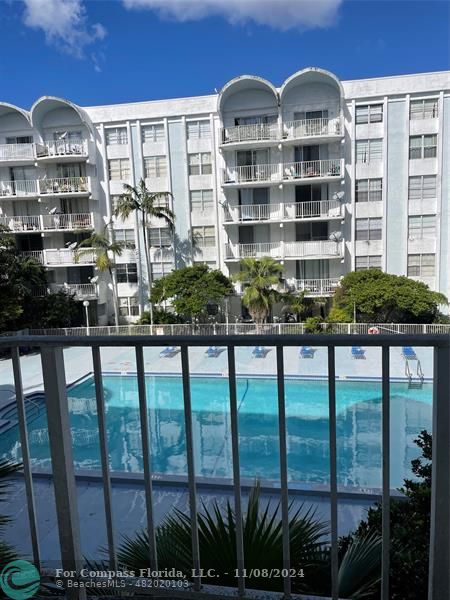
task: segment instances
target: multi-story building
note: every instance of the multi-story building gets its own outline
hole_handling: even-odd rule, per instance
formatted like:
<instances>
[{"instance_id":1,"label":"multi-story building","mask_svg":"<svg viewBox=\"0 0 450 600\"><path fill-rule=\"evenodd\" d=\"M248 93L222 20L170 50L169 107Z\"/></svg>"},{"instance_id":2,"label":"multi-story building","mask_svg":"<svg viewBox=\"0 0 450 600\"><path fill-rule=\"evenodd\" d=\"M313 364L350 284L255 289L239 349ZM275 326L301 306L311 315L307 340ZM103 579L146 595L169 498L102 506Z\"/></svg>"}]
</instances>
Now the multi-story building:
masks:
<instances>
[{"instance_id":1,"label":"multi-story building","mask_svg":"<svg viewBox=\"0 0 450 600\"><path fill-rule=\"evenodd\" d=\"M133 320L146 308L149 288L141 225L134 215L124 222L112 216L125 182L134 185L143 177L150 190L171 192L171 206L176 216L174 234L161 222L151 222L148 233L153 280L189 263L204 262L229 274L237 272L242 257L270 256L284 263L285 287L307 291L308 296L330 296L345 272L373 267L416 278L449 296L450 176L450 72L441 72L341 82L334 74L317 68L307 68L289 77L280 88L257 76L241 76L227 83L218 94L191 98L81 108L63 98L41 97L29 111L0 102L0 222L14 233L20 250L35 257L49 269L50 289L67 288L80 300L89 299L100 324L112 319L113 308L108 276L94 271L95 252L86 251L75 257L74 248L80 240L112 221L116 239L128 240L133 246L116 259L120 313L124 320ZM237 298L233 310L240 310Z\"/></svg>"}]
</instances>

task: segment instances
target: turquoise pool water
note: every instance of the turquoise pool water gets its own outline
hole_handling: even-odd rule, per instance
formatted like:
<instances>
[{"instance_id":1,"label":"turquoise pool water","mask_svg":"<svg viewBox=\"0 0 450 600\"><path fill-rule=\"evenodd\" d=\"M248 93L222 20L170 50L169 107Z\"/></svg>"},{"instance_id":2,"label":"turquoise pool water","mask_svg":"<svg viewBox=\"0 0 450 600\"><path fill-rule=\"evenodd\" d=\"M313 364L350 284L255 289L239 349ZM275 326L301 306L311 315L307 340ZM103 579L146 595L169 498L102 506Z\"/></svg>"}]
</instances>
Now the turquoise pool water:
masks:
<instances>
[{"instance_id":1,"label":"turquoise pool water","mask_svg":"<svg viewBox=\"0 0 450 600\"><path fill-rule=\"evenodd\" d=\"M341 486L379 488L381 479L381 382L337 381L338 478ZM329 481L328 394L327 382L286 379L287 440L289 477L291 481L316 486L327 485ZM277 388L275 379L239 378L237 386L239 409L239 442L242 477L279 479L279 465L277 410ZM210 477L230 477L232 472L228 385L227 378L194 377L191 381L196 470L198 475ZM180 377L146 376L152 455L152 470L157 473L183 475L187 472L182 384ZM108 438L111 467L113 471L142 472L142 447L140 433L136 377L130 376L104 375ZM405 476L410 476L410 461L419 454L413 441L419 431L425 429L431 430L431 385L425 384L422 389L409 390L407 384L391 383L391 487L398 487ZM94 385L91 378L69 389L68 394L75 463L79 469L99 469L100 465ZM44 408L40 415L28 424L32 461L38 468L51 469L45 413ZM17 429L13 428L0 436L0 455L20 458Z\"/></svg>"}]
</instances>

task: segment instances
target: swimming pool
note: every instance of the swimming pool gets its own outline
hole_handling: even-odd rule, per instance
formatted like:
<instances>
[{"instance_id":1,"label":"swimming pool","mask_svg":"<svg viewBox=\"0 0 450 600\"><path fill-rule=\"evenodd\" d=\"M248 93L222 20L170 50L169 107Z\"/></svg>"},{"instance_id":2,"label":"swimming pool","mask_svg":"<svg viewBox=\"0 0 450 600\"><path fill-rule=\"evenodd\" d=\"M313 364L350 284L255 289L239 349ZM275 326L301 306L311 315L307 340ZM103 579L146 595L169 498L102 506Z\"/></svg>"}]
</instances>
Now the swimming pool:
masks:
<instances>
[{"instance_id":1,"label":"swimming pool","mask_svg":"<svg viewBox=\"0 0 450 600\"><path fill-rule=\"evenodd\" d=\"M376 488L381 487L381 382L337 381L337 421L338 479L341 487ZM327 381L287 379L285 385L287 425L288 467L290 481L309 487L320 487L329 484L328 390ZM237 386L240 459L242 477L278 480L279 464L276 379L268 378L238 378ZM232 466L229 411L228 379L224 377L191 377L191 386L196 473L205 477L232 477ZM187 473L182 385L181 377L161 376L146 376L146 384L149 412L153 473L183 475ZM141 472L143 468L136 377L132 375L110 375L103 376L106 406L106 417L111 469L116 472ZM422 389L408 389L407 383L391 383L391 488L400 486L405 476L410 476L410 460L420 454L413 441L421 429L431 430L431 408L432 386L426 383ZM68 389L68 395L75 464L78 469L98 470L100 466L94 380L90 377ZM51 470L45 409L28 424L30 451L34 467ZM0 435L0 454L6 457L20 458L17 426Z\"/></svg>"}]
</instances>

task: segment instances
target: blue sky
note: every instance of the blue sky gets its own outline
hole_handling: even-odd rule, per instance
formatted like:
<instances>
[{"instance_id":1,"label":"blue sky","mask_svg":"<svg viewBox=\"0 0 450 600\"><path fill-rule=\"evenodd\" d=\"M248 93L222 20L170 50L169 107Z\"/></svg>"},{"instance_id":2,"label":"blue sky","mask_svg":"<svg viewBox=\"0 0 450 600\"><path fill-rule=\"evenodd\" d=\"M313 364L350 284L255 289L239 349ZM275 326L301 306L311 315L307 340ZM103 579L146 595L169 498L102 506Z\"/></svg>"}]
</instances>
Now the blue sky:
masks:
<instances>
[{"instance_id":1,"label":"blue sky","mask_svg":"<svg viewBox=\"0 0 450 600\"><path fill-rule=\"evenodd\" d=\"M5 0L0 3L0 51L1 99L27 108L41 95L56 95L68 98L82 105L100 104L195 95L212 93L233 77L245 73L260 75L278 85L293 72L307 66L318 66L331 70L343 79L349 79L450 69L450 4L445 0L383 0L375 2L367 0Z\"/></svg>"}]
</instances>

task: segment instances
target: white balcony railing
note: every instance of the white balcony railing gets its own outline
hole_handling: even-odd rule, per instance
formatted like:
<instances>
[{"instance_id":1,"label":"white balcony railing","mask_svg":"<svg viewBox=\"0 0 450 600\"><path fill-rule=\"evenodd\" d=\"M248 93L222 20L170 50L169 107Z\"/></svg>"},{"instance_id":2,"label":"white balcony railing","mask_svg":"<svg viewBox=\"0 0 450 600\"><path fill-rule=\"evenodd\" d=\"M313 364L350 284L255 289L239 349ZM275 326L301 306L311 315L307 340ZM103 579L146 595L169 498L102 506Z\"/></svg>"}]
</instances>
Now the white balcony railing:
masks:
<instances>
[{"instance_id":1,"label":"white balcony railing","mask_svg":"<svg viewBox=\"0 0 450 600\"><path fill-rule=\"evenodd\" d=\"M224 145L244 142L277 140L279 137L279 129L277 123L269 124L259 123L261 124L253 124L222 128L221 131L221 140Z\"/></svg>"},{"instance_id":2,"label":"white balcony railing","mask_svg":"<svg viewBox=\"0 0 450 600\"><path fill-rule=\"evenodd\" d=\"M60 194L87 193L89 192L88 178L84 176L78 177L52 178L39 180L39 188L40 194L48 195L53 194L59 195Z\"/></svg>"},{"instance_id":3,"label":"white balcony railing","mask_svg":"<svg viewBox=\"0 0 450 600\"><path fill-rule=\"evenodd\" d=\"M232 206L227 206L225 210L225 222L231 222L262 221L275 221L295 219L334 218L339 218L341 215L341 202L333 200L324 200L322 201L316 201L296 203L278 203Z\"/></svg>"},{"instance_id":4,"label":"white balcony railing","mask_svg":"<svg viewBox=\"0 0 450 600\"><path fill-rule=\"evenodd\" d=\"M87 156L88 152L87 147L87 142L84 140L66 140L63 139L57 140L46 141L42 144L36 144L36 152L37 158L53 157L72 156L74 157Z\"/></svg>"},{"instance_id":5,"label":"white balcony railing","mask_svg":"<svg viewBox=\"0 0 450 600\"><path fill-rule=\"evenodd\" d=\"M253 182L263 182L278 181L280 178L280 164L260 164L258 165L250 165L234 167L223 170L223 184L233 184Z\"/></svg>"},{"instance_id":6,"label":"white balcony railing","mask_svg":"<svg viewBox=\"0 0 450 600\"><path fill-rule=\"evenodd\" d=\"M35 296L45 296L48 294L53 293L64 292L73 296L76 300L93 299L98 298L98 290L97 285L92 283L76 284L69 284L65 283L63 284L53 284L37 286L32 289L32 294Z\"/></svg>"},{"instance_id":7,"label":"white balcony railing","mask_svg":"<svg viewBox=\"0 0 450 600\"><path fill-rule=\"evenodd\" d=\"M295 139L307 137L321 137L340 136L342 132L341 122L340 119L316 118L318 119L309 119L290 121L285 123L283 128L284 132L284 137L287 139Z\"/></svg>"},{"instance_id":8,"label":"white balcony railing","mask_svg":"<svg viewBox=\"0 0 450 600\"><path fill-rule=\"evenodd\" d=\"M316 297L332 295L339 284L340 278L327 278L325 279L302 279L288 280L288 284L292 286L296 291L303 292L309 297Z\"/></svg>"},{"instance_id":9,"label":"white balcony railing","mask_svg":"<svg viewBox=\"0 0 450 600\"><path fill-rule=\"evenodd\" d=\"M25 143L23 144L0 144L0 162L9 161L20 161L24 160L26 161L34 159L34 143Z\"/></svg>"},{"instance_id":10,"label":"white balcony railing","mask_svg":"<svg viewBox=\"0 0 450 600\"><path fill-rule=\"evenodd\" d=\"M342 176L341 159L329 159L325 160L305 161L298 162L285 163L283 167L283 179L286 180L298 179L321 178L338 177Z\"/></svg>"},{"instance_id":11,"label":"white balcony railing","mask_svg":"<svg viewBox=\"0 0 450 600\"><path fill-rule=\"evenodd\" d=\"M6 198L7 197L17 197L38 196L38 189L37 180L16 180L14 181L0 181L0 197Z\"/></svg>"},{"instance_id":12,"label":"white balcony railing","mask_svg":"<svg viewBox=\"0 0 450 600\"><path fill-rule=\"evenodd\" d=\"M96 256L95 248L83 248L83 251L78 253L76 251L68 249L50 249L30 251L24 251L20 253L24 257L29 257L46 266L63 266L95 264Z\"/></svg>"},{"instance_id":13,"label":"white balcony railing","mask_svg":"<svg viewBox=\"0 0 450 600\"><path fill-rule=\"evenodd\" d=\"M249 257L256 258L260 258L266 256L277 259L294 258L334 258L342 256L343 250L343 241L336 242L328 240L314 240L312 241L280 242L274 242L243 244L233 244L229 243L225 245L225 258L229 260L240 259Z\"/></svg>"},{"instance_id":14,"label":"white balcony railing","mask_svg":"<svg viewBox=\"0 0 450 600\"><path fill-rule=\"evenodd\" d=\"M84 229L93 227L93 221L91 213L81 213L77 214L38 215L12 216L0 216L0 225L7 227L12 231L17 232L31 231L70 230Z\"/></svg>"}]
</instances>

